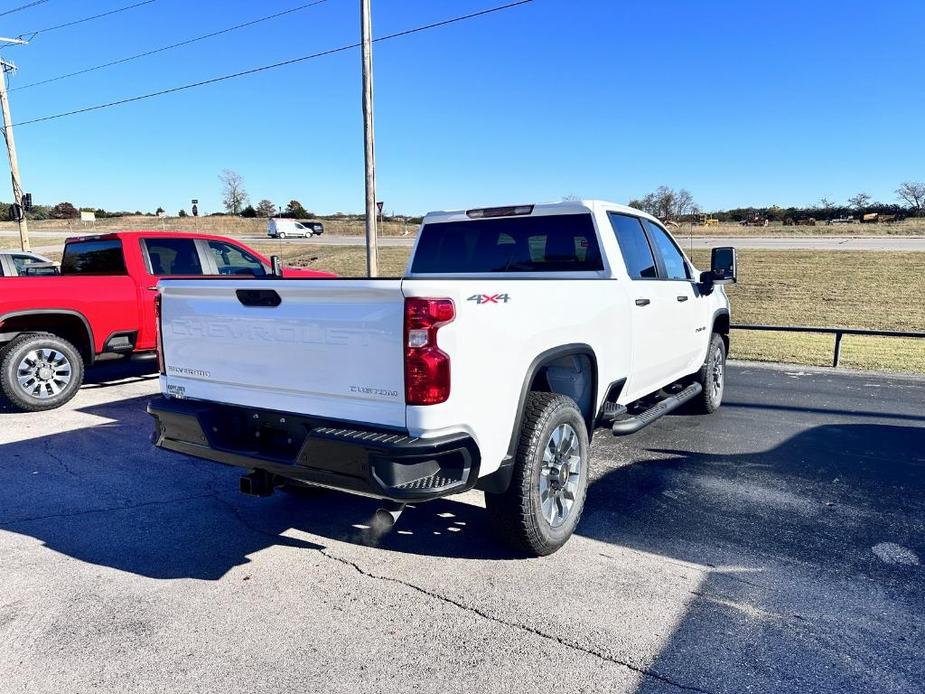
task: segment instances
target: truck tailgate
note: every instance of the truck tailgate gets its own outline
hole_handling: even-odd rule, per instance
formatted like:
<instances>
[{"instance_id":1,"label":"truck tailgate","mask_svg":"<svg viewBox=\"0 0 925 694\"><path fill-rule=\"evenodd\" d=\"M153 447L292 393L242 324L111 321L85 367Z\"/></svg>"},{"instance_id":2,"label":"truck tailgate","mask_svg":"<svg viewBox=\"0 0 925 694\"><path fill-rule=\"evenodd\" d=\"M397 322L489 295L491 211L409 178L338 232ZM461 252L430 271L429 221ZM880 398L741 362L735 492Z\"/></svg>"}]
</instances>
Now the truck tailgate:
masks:
<instances>
[{"instance_id":1,"label":"truck tailgate","mask_svg":"<svg viewBox=\"0 0 925 694\"><path fill-rule=\"evenodd\" d=\"M403 298L400 280L298 280L294 279L240 280L167 280L160 283L162 298L161 315L167 394L244 406L395 427L405 427L403 356Z\"/></svg>"}]
</instances>

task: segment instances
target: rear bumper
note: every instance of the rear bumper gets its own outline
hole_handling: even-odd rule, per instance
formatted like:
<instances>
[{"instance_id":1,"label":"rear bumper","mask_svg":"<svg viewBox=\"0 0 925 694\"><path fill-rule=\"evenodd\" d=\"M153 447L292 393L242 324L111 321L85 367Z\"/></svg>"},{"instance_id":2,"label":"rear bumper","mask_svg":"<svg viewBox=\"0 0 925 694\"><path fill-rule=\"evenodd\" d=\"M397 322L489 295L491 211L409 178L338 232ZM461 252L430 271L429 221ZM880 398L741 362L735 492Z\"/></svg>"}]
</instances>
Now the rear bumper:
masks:
<instances>
[{"instance_id":1,"label":"rear bumper","mask_svg":"<svg viewBox=\"0 0 925 694\"><path fill-rule=\"evenodd\" d=\"M476 485L480 461L479 450L473 439L463 434L426 439L412 437L406 432L365 427L298 415L191 400L181 400L158 397L149 402L147 410L155 420L154 443L159 447L249 470L262 470L281 478L301 481L362 495L399 501L418 501L434 499L464 491Z\"/></svg>"}]
</instances>

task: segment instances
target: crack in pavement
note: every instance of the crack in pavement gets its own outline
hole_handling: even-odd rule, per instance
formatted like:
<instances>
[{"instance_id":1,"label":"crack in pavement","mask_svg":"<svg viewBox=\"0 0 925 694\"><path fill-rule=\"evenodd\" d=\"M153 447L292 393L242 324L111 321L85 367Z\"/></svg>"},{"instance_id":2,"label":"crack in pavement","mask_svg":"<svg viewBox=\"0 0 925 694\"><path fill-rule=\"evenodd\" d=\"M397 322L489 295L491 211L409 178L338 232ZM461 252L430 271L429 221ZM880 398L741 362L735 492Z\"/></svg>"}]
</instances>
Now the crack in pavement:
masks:
<instances>
[{"instance_id":1,"label":"crack in pavement","mask_svg":"<svg viewBox=\"0 0 925 694\"><path fill-rule=\"evenodd\" d=\"M350 567L365 577L395 583L417 592L493 622L526 632L547 640L555 642L567 648L587 654L628 669L645 677L649 677L682 690L697 692L701 694L713 694L708 691L695 686L678 683L665 676L617 658L597 650L589 648L559 636L546 633L528 625L511 622L450 598L397 578L375 574L364 569L354 562L332 554L324 549L317 551L327 558Z\"/></svg>"},{"instance_id":2,"label":"crack in pavement","mask_svg":"<svg viewBox=\"0 0 925 694\"><path fill-rule=\"evenodd\" d=\"M694 686L678 683L665 676L622 660L597 650L591 649L559 636L549 634L530 626L508 621L450 598L397 578L375 574L364 569L354 562L332 554L324 547L318 547L317 552L326 558L350 567L362 576L376 580L380 580L397 584L426 596L493 622L523 631L566 647L628 669L645 677L649 677L682 690L696 692L700 694L713 694L707 690ZM284 540L284 536L256 527L244 518L239 509L229 501L220 497L216 494L214 498L227 508L242 525L254 533L273 538L277 541Z\"/></svg>"},{"instance_id":3,"label":"crack in pavement","mask_svg":"<svg viewBox=\"0 0 925 694\"><path fill-rule=\"evenodd\" d=\"M80 476L70 468L69 464L52 450L51 441L49 437L43 437L43 449L46 455L61 466L66 473L78 479Z\"/></svg>"},{"instance_id":4,"label":"crack in pavement","mask_svg":"<svg viewBox=\"0 0 925 694\"><path fill-rule=\"evenodd\" d=\"M397 578L375 574L364 569L354 562L337 556L316 545L318 553L328 559L350 567L364 577L394 583L487 620L525 632L625 668L636 673L659 681L682 690L708 694L712 693L699 687L678 683L665 676L556 635L552 635L530 626L506 620L479 609ZM287 538L279 534L256 527L247 520L236 506L212 488L209 492L196 495L104 508L84 510L66 513L50 514L16 519L0 520L0 529L24 523L57 518L68 518L97 513L110 513L137 509L152 506L167 505L202 499L213 499L228 509L236 520L250 531L273 539L277 542L284 542Z\"/></svg>"}]
</instances>

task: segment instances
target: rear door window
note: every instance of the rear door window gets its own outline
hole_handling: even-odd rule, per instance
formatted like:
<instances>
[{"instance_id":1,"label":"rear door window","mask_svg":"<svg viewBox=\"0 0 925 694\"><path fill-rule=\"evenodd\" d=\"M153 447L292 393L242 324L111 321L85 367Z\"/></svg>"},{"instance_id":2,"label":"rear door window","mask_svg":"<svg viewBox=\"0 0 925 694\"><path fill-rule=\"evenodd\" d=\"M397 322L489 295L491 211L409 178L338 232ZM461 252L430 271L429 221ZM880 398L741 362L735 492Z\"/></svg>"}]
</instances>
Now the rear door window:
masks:
<instances>
[{"instance_id":1,"label":"rear door window","mask_svg":"<svg viewBox=\"0 0 925 694\"><path fill-rule=\"evenodd\" d=\"M162 239L147 238L143 240L151 274L158 276L175 276L202 275L203 271L195 241L191 239L168 238Z\"/></svg>"},{"instance_id":2,"label":"rear door window","mask_svg":"<svg viewBox=\"0 0 925 694\"><path fill-rule=\"evenodd\" d=\"M618 241L627 271L631 279L657 279L658 274L654 255L639 218L633 216L610 212L609 217Z\"/></svg>"},{"instance_id":3,"label":"rear door window","mask_svg":"<svg viewBox=\"0 0 925 694\"><path fill-rule=\"evenodd\" d=\"M122 243L119 239L83 241L66 244L61 264L61 274L72 275L123 275L127 274L123 252Z\"/></svg>"},{"instance_id":4,"label":"rear door window","mask_svg":"<svg viewBox=\"0 0 925 694\"><path fill-rule=\"evenodd\" d=\"M412 266L413 273L559 272L601 271L603 266L593 223L590 214L510 217L472 221L429 223L422 228Z\"/></svg>"},{"instance_id":5,"label":"rear door window","mask_svg":"<svg viewBox=\"0 0 925 694\"><path fill-rule=\"evenodd\" d=\"M229 243L218 241L209 241L208 245L211 256L215 263L219 275L242 275L263 276L267 274L266 269L260 260L252 254L239 247Z\"/></svg>"}]
</instances>

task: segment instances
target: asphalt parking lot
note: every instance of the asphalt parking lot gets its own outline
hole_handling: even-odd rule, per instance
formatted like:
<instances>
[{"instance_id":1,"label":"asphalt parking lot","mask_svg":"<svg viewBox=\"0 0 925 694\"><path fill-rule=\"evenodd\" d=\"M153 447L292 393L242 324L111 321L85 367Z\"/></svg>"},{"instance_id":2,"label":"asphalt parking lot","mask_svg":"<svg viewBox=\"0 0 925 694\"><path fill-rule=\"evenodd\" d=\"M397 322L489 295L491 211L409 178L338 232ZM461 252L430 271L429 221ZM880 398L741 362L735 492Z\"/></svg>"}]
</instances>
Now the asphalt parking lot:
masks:
<instances>
[{"instance_id":1,"label":"asphalt parking lot","mask_svg":"<svg viewBox=\"0 0 925 694\"><path fill-rule=\"evenodd\" d=\"M376 503L333 493L254 499L237 494L237 471L152 448L144 403L157 389L156 379L135 368L107 367L62 411L40 414L0 413L0 684L1 692L513 692L536 691L589 692L925 692L925 379L737 365L730 369L726 403L715 417L672 415L627 440L597 432L588 506L575 538L552 558L523 560L511 556L484 521L478 492L409 509L393 534L375 541L363 528Z\"/></svg>"}]
</instances>

